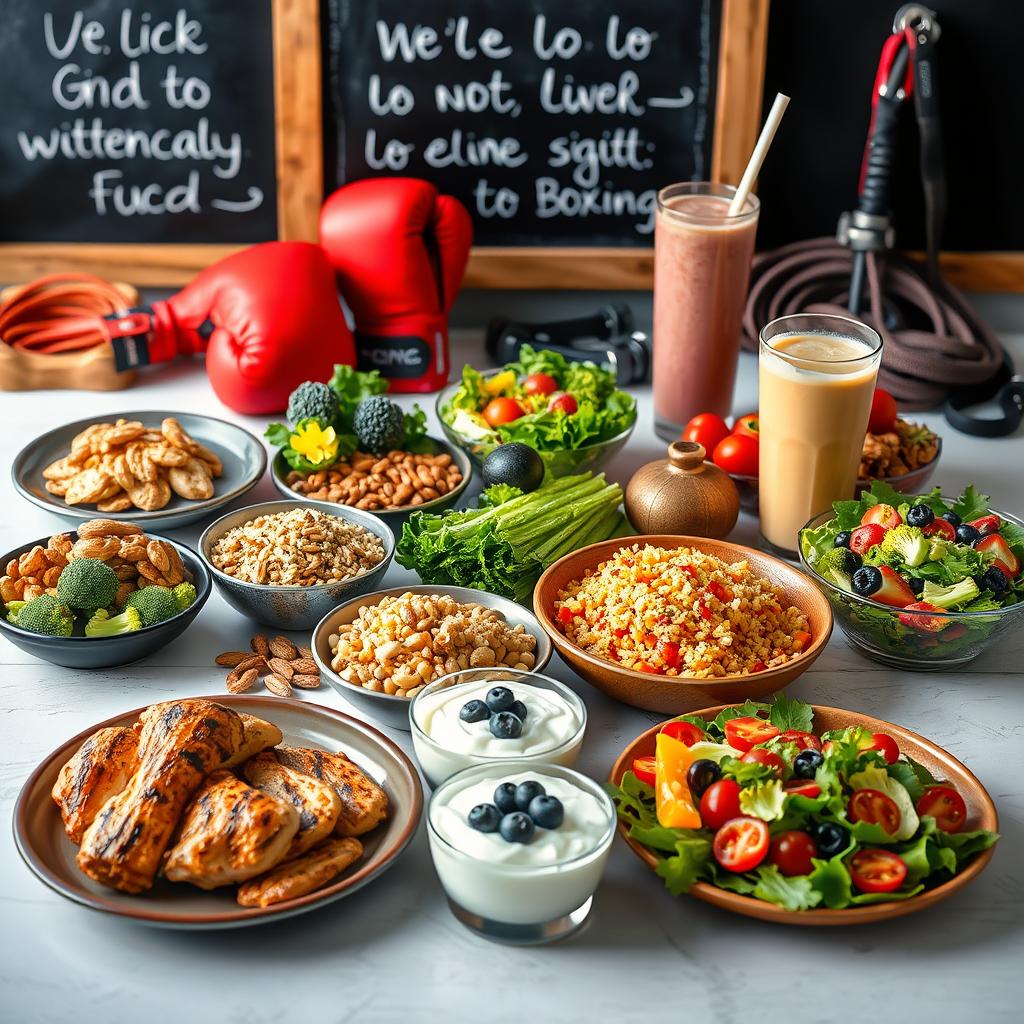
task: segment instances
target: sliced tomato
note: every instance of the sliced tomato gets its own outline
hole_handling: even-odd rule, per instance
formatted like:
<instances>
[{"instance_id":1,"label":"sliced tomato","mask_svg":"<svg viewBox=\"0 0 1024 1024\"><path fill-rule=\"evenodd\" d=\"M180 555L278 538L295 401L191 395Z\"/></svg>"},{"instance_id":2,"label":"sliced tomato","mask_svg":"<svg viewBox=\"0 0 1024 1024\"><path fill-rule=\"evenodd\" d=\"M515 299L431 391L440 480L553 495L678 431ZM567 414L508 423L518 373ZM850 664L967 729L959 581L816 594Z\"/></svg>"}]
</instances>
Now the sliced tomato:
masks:
<instances>
[{"instance_id":1,"label":"sliced tomato","mask_svg":"<svg viewBox=\"0 0 1024 1024\"><path fill-rule=\"evenodd\" d=\"M848 804L847 813L850 820L854 822L860 821L878 824L891 836L898 831L901 820L901 813L895 801L883 792L872 789L860 789L853 793Z\"/></svg>"},{"instance_id":2,"label":"sliced tomato","mask_svg":"<svg viewBox=\"0 0 1024 1024\"><path fill-rule=\"evenodd\" d=\"M733 818L739 817L741 813L739 803L740 786L734 779L729 778L716 781L706 789L700 800L700 815L704 827L716 830Z\"/></svg>"},{"instance_id":3,"label":"sliced tomato","mask_svg":"<svg viewBox=\"0 0 1024 1024\"><path fill-rule=\"evenodd\" d=\"M755 437L739 434L731 434L716 445L713 455L713 462L728 473L743 476L757 476L759 471L759 442Z\"/></svg>"},{"instance_id":4,"label":"sliced tomato","mask_svg":"<svg viewBox=\"0 0 1024 1024\"><path fill-rule=\"evenodd\" d=\"M933 817L938 827L945 832L954 833L962 829L967 817L967 809L964 800L956 790L946 785L934 785L926 788L917 805L917 810L920 815Z\"/></svg>"},{"instance_id":5,"label":"sliced tomato","mask_svg":"<svg viewBox=\"0 0 1024 1024\"><path fill-rule=\"evenodd\" d=\"M656 760L654 756L635 757L632 763L632 772L638 779L653 788L656 780Z\"/></svg>"},{"instance_id":6,"label":"sliced tomato","mask_svg":"<svg viewBox=\"0 0 1024 1024\"><path fill-rule=\"evenodd\" d=\"M858 850L847 863L854 885L861 891L867 893L891 892L899 888L907 876L907 866L901 858L890 851L873 848Z\"/></svg>"},{"instance_id":7,"label":"sliced tomato","mask_svg":"<svg viewBox=\"0 0 1024 1024\"><path fill-rule=\"evenodd\" d=\"M759 439L760 434L759 423L759 417L757 411L735 418L732 433L738 435L744 435Z\"/></svg>"},{"instance_id":8,"label":"sliced tomato","mask_svg":"<svg viewBox=\"0 0 1024 1024\"><path fill-rule=\"evenodd\" d=\"M821 743L817 736L811 733L797 730L786 730L777 737L781 741L795 744L799 750L812 750L821 751Z\"/></svg>"},{"instance_id":9,"label":"sliced tomato","mask_svg":"<svg viewBox=\"0 0 1024 1024\"><path fill-rule=\"evenodd\" d=\"M710 459L717 445L729 435L730 431L724 419L716 414L712 413L701 413L691 419L686 425L682 434L683 440L697 443L703 446L706 454L706 458Z\"/></svg>"},{"instance_id":10,"label":"sliced tomato","mask_svg":"<svg viewBox=\"0 0 1024 1024\"><path fill-rule=\"evenodd\" d=\"M744 754L740 760L746 763L757 763L766 765L772 769L776 778L781 779L785 768L785 763L779 755L764 748L755 747Z\"/></svg>"},{"instance_id":11,"label":"sliced tomato","mask_svg":"<svg viewBox=\"0 0 1024 1024\"><path fill-rule=\"evenodd\" d=\"M866 510L862 517L861 525L877 524L886 530L892 529L902 523L902 518L893 506L884 503L880 503Z\"/></svg>"},{"instance_id":12,"label":"sliced tomato","mask_svg":"<svg viewBox=\"0 0 1024 1024\"><path fill-rule=\"evenodd\" d=\"M535 373L526 377L522 385L524 392L528 395L535 396L545 396L551 394L557 390L558 386L557 380L551 375L544 373Z\"/></svg>"},{"instance_id":13,"label":"sliced tomato","mask_svg":"<svg viewBox=\"0 0 1024 1024\"><path fill-rule=\"evenodd\" d=\"M881 542L886 532L884 528L875 522L855 528L851 533L849 544L850 550L863 557L869 550Z\"/></svg>"},{"instance_id":14,"label":"sliced tomato","mask_svg":"<svg viewBox=\"0 0 1024 1024\"><path fill-rule=\"evenodd\" d=\"M687 773L694 759L685 743L663 733L656 735L656 773L655 787L657 823L667 828L701 828L701 819L687 782Z\"/></svg>"},{"instance_id":15,"label":"sliced tomato","mask_svg":"<svg viewBox=\"0 0 1024 1024\"><path fill-rule=\"evenodd\" d=\"M873 394L871 409L869 414L868 431L874 434L888 433L894 430L898 413L896 400L889 392L881 388L876 388Z\"/></svg>"},{"instance_id":16,"label":"sliced tomato","mask_svg":"<svg viewBox=\"0 0 1024 1024\"><path fill-rule=\"evenodd\" d=\"M706 739L706 733L694 724L683 720L674 720L666 723L660 728L660 733L673 737L689 747Z\"/></svg>"},{"instance_id":17,"label":"sliced tomato","mask_svg":"<svg viewBox=\"0 0 1024 1024\"><path fill-rule=\"evenodd\" d=\"M512 422L523 416L526 410L514 399L506 397L493 398L485 407L483 411L483 417L490 426L495 427Z\"/></svg>"},{"instance_id":18,"label":"sliced tomato","mask_svg":"<svg viewBox=\"0 0 1024 1024\"><path fill-rule=\"evenodd\" d=\"M894 739L888 734L881 732L871 733L871 743L861 748L867 750L876 750L880 751L888 764L893 764L898 760L900 752L898 745Z\"/></svg>"},{"instance_id":19,"label":"sliced tomato","mask_svg":"<svg viewBox=\"0 0 1024 1024\"><path fill-rule=\"evenodd\" d=\"M780 730L771 723L756 717L744 717L736 717L726 722L724 730L727 742L734 748L745 753L758 744L766 742L779 734Z\"/></svg>"},{"instance_id":20,"label":"sliced tomato","mask_svg":"<svg viewBox=\"0 0 1024 1024\"><path fill-rule=\"evenodd\" d=\"M779 832L770 841L770 860L784 876L793 876L809 874L813 869L812 858L819 856L817 845L808 833L797 830Z\"/></svg>"},{"instance_id":21,"label":"sliced tomato","mask_svg":"<svg viewBox=\"0 0 1024 1024\"><path fill-rule=\"evenodd\" d=\"M937 536L944 540L951 542L956 542L956 531L952 524L947 520L937 516L933 521L923 528L923 534L930 536Z\"/></svg>"},{"instance_id":22,"label":"sliced tomato","mask_svg":"<svg viewBox=\"0 0 1024 1024\"><path fill-rule=\"evenodd\" d=\"M712 850L715 859L722 868L737 873L750 871L764 860L769 850L770 837L767 824L759 819L745 816L731 819L718 829L713 841Z\"/></svg>"},{"instance_id":23,"label":"sliced tomato","mask_svg":"<svg viewBox=\"0 0 1024 1024\"><path fill-rule=\"evenodd\" d=\"M821 792L820 787L814 780L793 778L784 783L783 788L784 792L790 795L798 795L813 799L819 796Z\"/></svg>"}]
</instances>

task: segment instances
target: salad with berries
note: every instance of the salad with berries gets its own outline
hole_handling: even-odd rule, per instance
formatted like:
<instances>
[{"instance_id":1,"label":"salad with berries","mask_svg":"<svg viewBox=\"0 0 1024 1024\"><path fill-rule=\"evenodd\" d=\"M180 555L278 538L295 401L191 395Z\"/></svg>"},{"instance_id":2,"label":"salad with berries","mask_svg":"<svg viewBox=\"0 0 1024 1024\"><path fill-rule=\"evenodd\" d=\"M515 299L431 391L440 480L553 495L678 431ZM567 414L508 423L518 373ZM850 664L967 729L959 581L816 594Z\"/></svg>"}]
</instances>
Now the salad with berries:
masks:
<instances>
[{"instance_id":1,"label":"salad with berries","mask_svg":"<svg viewBox=\"0 0 1024 1024\"><path fill-rule=\"evenodd\" d=\"M904 753L892 736L857 725L815 733L812 706L779 695L771 705L751 701L724 709L711 721L689 714L667 722L657 734L655 755L639 757L610 792L630 837L657 856L657 872L676 896L700 882L779 905L788 910L838 909L908 899L948 880L1000 837L988 830L967 830L968 808L960 792Z\"/></svg>"}]
</instances>

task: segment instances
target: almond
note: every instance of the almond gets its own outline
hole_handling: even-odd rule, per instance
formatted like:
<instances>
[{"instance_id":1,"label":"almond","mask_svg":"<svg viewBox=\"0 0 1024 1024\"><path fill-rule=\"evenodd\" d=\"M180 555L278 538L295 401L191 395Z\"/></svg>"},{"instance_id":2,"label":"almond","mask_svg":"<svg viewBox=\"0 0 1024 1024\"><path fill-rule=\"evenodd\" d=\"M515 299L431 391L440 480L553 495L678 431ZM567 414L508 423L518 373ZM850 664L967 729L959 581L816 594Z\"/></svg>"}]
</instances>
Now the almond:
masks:
<instances>
[{"instance_id":1,"label":"almond","mask_svg":"<svg viewBox=\"0 0 1024 1024\"><path fill-rule=\"evenodd\" d=\"M267 662L271 672L287 680L291 679L295 671L292 666L292 663L282 658L276 657L271 657Z\"/></svg>"},{"instance_id":2,"label":"almond","mask_svg":"<svg viewBox=\"0 0 1024 1024\"><path fill-rule=\"evenodd\" d=\"M319 668L315 661L310 658L303 657L293 660L290 664L292 671L297 674L314 675L319 676L320 672Z\"/></svg>"},{"instance_id":3,"label":"almond","mask_svg":"<svg viewBox=\"0 0 1024 1024\"><path fill-rule=\"evenodd\" d=\"M252 656L249 652L233 651L229 651L218 655L215 659L215 664L226 667L235 667Z\"/></svg>"},{"instance_id":4,"label":"almond","mask_svg":"<svg viewBox=\"0 0 1024 1024\"><path fill-rule=\"evenodd\" d=\"M228 676L226 682L227 690L232 693L241 693L250 690L254 685L258 678L257 669L253 668L238 674L237 669Z\"/></svg>"},{"instance_id":5,"label":"almond","mask_svg":"<svg viewBox=\"0 0 1024 1024\"><path fill-rule=\"evenodd\" d=\"M292 686L304 689L316 689L320 687L322 678L318 675L300 674L295 674L291 679Z\"/></svg>"},{"instance_id":6,"label":"almond","mask_svg":"<svg viewBox=\"0 0 1024 1024\"><path fill-rule=\"evenodd\" d=\"M283 697L291 697L293 693L292 689L288 682L279 676L273 674L267 675L264 681L267 688L273 694Z\"/></svg>"},{"instance_id":7,"label":"almond","mask_svg":"<svg viewBox=\"0 0 1024 1024\"><path fill-rule=\"evenodd\" d=\"M251 649L257 654L264 658L270 655L269 645L266 636L262 634L257 634L251 638L250 644Z\"/></svg>"},{"instance_id":8,"label":"almond","mask_svg":"<svg viewBox=\"0 0 1024 1024\"><path fill-rule=\"evenodd\" d=\"M280 635L274 637L269 643L269 651L276 657L290 661L298 655L295 646L286 638Z\"/></svg>"},{"instance_id":9,"label":"almond","mask_svg":"<svg viewBox=\"0 0 1024 1024\"><path fill-rule=\"evenodd\" d=\"M82 524L77 530L78 536L83 538L96 537L105 537L109 536L120 537L143 534L142 528L132 523L100 518L92 520Z\"/></svg>"},{"instance_id":10,"label":"almond","mask_svg":"<svg viewBox=\"0 0 1024 1024\"><path fill-rule=\"evenodd\" d=\"M247 657L236 666L236 670L243 672L253 669L260 675L264 674L267 670L266 662L264 658L254 654Z\"/></svg>"},{"instance_id":11,"label":"almond","mask_svg":"<svg viewBox=\"0 0 1024 1024\"><path fill-rule=\"evenodd\" d=\"M306 646L298 646L297 649L298 653L301 658L305 658L312 659L312 652L310 648Z\"/></svg>"}]
</instances>

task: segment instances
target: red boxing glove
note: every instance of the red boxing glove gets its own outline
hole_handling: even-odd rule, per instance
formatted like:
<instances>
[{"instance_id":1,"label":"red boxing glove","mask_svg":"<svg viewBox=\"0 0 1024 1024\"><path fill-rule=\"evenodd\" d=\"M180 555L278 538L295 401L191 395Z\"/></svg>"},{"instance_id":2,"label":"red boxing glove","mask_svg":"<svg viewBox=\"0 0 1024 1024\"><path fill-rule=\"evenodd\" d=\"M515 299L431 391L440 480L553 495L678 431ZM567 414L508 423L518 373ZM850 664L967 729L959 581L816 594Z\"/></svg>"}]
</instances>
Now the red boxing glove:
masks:
<instances>
[{"instance_id":1,"label":"red boxing glove","mask_svg":"<svg viewBox=\"0 0 1024 1024\"><path fill-rule=\"evenodd\" d=\"M320 241L338 276L339 287L355 318L358 370L380 370L394 392L430 392L445 386L449 375L447 315L457 296L472 242L472 222L466 209L456 198L440 194L429 182L408 178L365 179L344 186L328 197L320 211Z\"/></svg>"},{"instance_id":2,"label":"red boxing glove","mask_svg":"<svg viewBox=\"0 0 1024 1024\"><path fill-rule=\"evenodd\" d=\"M206 268L171 299L104 320L119 370L205 352L208 376L219 400L239 413L255 415L284 411L291 391L305 380L329 381L335 363L355 364L355 349L339 302L332 270L319 246L304 242L270 242L252 246Z\"/></svg>"}]
</instances>

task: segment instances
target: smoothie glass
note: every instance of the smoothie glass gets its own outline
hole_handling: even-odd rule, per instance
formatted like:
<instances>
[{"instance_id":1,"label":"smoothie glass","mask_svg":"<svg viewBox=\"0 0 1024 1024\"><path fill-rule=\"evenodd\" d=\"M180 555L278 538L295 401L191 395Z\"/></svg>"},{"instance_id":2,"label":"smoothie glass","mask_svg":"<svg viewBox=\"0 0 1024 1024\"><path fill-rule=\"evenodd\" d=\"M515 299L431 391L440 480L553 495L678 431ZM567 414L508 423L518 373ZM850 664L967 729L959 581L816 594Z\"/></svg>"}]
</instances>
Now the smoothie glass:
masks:
<instances>
[{"instance_id":1,"label":"smoothie glass","mask_svg":"<svg viewBox=\"0 0 1024 1024\"><path fill-rule=\"evenodd\" d=\"M815 514L828 510L834 500L852 499L882 351L881 337L865 324L842 316L802 314L775 319L761 330L759 352L760 470L759 477L760 533L767 547L787 557L795 557L799 530Z\"/></svg>"},{"instance_id":2,"label":"smoothie glass","mask_svg":"<svg viewBox=\"0 0 1024 1024\"><path fill-rule=\"evenodd\" d=\"M733 186L704 182L685 182L664 187L658 194L656 215L653 329L653 387L655 432L666 440L678 440L688 420L698 413L711 411L725 418L730 414L759 209L758 199L751 193L738 214L729 216L729 205L736 191Z\"/></svg>"}]
</instances>

